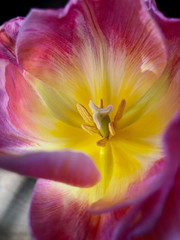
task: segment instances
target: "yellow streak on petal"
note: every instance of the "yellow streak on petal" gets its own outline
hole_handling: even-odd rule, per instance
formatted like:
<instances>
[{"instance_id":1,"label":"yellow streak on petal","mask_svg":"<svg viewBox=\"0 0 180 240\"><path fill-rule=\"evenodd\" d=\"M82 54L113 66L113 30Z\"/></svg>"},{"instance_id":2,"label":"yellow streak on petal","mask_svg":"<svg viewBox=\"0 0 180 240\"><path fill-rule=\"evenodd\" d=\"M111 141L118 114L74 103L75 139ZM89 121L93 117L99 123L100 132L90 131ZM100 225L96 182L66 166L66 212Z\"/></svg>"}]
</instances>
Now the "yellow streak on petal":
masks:
<instances>
[{"instance_id":1,"label":"yellow streak on petal","mask_svg":"<svg viewBox=\"0 0 180 240\"><path fill-rule=\"evenodd\" d=\"M37 79L36 80L33 84L33 86L40 97L45 106L47 107L56 118L56 119L60 120L65 123L73 126L80 127L80 117L76 110L74 99L70 98L63 93L59 91L57 93L56 89Z\"/></svg>"},{"instance_id":2,"label":"yellow streak on petal","mask_svg":"<svg viewBox=\"0 0 180 240\"><path fill-rule=\"evenodd\" d=\"M113 173L113 167L114 163L112 154L112 150L110 144L107 143L105 148L100 149L99 164L99 168L101 172L102 178L101 182L104 194L106 193L108 187L112 177Z\"/></svg>"}]
</instances>

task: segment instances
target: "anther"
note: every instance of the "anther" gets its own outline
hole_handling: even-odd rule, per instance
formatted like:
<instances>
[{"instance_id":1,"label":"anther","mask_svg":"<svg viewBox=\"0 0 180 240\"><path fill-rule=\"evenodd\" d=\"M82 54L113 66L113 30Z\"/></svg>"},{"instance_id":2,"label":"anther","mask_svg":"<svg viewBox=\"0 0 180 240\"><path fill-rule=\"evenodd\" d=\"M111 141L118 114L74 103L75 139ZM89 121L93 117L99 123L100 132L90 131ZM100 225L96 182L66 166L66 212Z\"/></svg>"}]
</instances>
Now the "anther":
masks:
<instances>
[{"instance_id":1,"label":"anther","mask_svg":"<svg viewBox=\"0 0 180 240\"><path fill-rule=\"evenodd\" d=\"M98 129L97 128L97 127L85 124L82 124L81 126L83 130L84 130L90 134L91 134L91 135L95 133L99 133Z\"/></svg>"},{"instance_id":2,"label":"anther","mask_svg":"<svg viewBox=\"0 0 180 240\"><path fill-rule=\"evenodd\" d=\"M91 124L94 125L94 123L93 119L91 115L86 108L82 105L78 103L77 104L77 109L79 113L83 119L87 124Z\"/></svg>"},{"instance_id":3,"label":"anther","mask_svg":"<svg viewBox=\"0 0 180 240\"><path fill-rule=\"evenodd\" d=\"M123 98L120 104L119 104L117 112L114 119L114 122L116 122L120 120L122 118L123 114L126 104L125 98L124 100Z\"/></svg>"},{"instance_id":4,"label":"anther","mask_svg":"<svg viewBox=\"0 0 180 240\"><path fill-rule=\"evenodd\" d=\"M104 138L100 139L100 140L96 142L96 145L100 147L105 147L108 140L107 138Z\"/></svg>"},{"instance_id":5,"label":"anther","mask_svg":"<svg viewBox=\"0 0 180 240\"><path fill-rule=\"evenodd\" d=\"M114 126L112 122L110 122L108 126L110 134L113 136L116 134L115 131Z\"/></svg>"}]
</instances>

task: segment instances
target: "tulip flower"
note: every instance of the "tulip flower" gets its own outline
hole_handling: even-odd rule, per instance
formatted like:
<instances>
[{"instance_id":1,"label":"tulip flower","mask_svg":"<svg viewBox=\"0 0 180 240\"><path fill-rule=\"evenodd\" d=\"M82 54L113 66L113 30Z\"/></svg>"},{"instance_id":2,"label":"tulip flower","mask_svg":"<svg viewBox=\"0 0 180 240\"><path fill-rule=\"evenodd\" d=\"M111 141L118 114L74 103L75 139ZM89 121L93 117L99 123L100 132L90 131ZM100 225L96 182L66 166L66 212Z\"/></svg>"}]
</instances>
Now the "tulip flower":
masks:
<instances>
[{"instance_id":1,"label":"tulip flower","mask_svg":"<svg viewBox=\"0 0 180 240\"><path fill-rule=\"evenodd\" d=\"M180 115L178 111L180 106L180 20L167 18L160 13L154 1L132 0L71 0L64 9L52 10L31 10L27 17L14 19L7 22L0 28L0 97L1 101L0 110L0 166L5 169L38 179L33 193L29 215L29 225L33 239L44 240L168 240L180 239L180 198L179 194L180 182Z\"/></svg>"}]
</instances>

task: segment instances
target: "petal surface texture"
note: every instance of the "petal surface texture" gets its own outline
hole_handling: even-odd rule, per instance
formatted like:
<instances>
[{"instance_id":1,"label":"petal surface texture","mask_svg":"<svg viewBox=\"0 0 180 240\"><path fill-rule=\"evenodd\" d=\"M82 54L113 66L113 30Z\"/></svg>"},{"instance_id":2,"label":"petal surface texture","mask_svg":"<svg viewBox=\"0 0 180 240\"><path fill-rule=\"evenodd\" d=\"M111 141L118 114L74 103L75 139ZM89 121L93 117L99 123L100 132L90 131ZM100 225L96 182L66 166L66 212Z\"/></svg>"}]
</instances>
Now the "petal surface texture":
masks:
<instances>
[{"instance_id":1,"label":"petal surface texture","mask_svg":"<svg viewBox=\"0 0 180 240\"><path fill-rule=\"evenodd\" d=\"M76 153L68 151L62 152L39 152L21 155L0 155L0 167L8 170L16 172L20 174L29 176L37 178L44 178L62 182L72 185L83 187L89 187L97 183L98 180L100 180L100 174L90 158L84 154L80 153Z\"/></svg>"},{"instance_id":2,"label":"petal surface texture","mask_svg":"<svg viewBox=\"0 0 180 240\"><path fill-rule=\"evenodd\" d=\"M168 195L165 200L165 202L161 203L161 210L159 215L156 221L152 221L151 227L149 228L147 233L143 235L141 231L140 237L134 239L141 240L153 240L157 239L161 240L180 239L179 216L180 211L179 202L179 195L180 173L179 167L180 143L180 114L177 114L173 121L170 125L165 135L165 144L167 156L169 162L174 164L174 174L172 175L173 170L169 171L169 175L167 177L167 181L165 181L164 189L168 187L169 183L167 182L171 182L169 192L168 190ZM154 202L150 202L151 206ZM150 201L147 198L146 202ZM163 230L166 229L166 231Z\"/></svg>"},{"instance_id":3,"label":"petal surface texture","mask_svg":"<svg viewBox=\"0 0 180 240\"><path fill-rule=\"evenodd\" d=\"M5 84L6 86L6 79L5 74L6 68L8 64L12 63L17 66L17 63L14 55L16 38L20 27L23 21L23 18L16 18L6 23L2 26L0 28L0 103L1 101L0 108L0 152L3 151L19 151L22 147L26 147L31 146L32 142L29 138L29 137L24 135L14 127L12 123L10 117L8 113L8 105L9 97L6 91Z\"/></svg>"},{"instance_id":4,"label":"petal surface texture","mask_svg":"<svg viewBox=\"0 0 180 240\"><path fill-rule=\"evenodd\" d=\"M31 232L35 239L44 240L54 239L58 240L65 239L69 240L84 239L89 235L89 239L95 239L96 230L99 218L99 216L93 216L85 210L87 204L81 204L78 200L74 200L72 195L68 188L59 183L56 183L52 181L42 180L38 180L35 188L34 193L32 200L31 207L30 218ZM41 202L41 206L39 206L39 201Z\"/></svg>"}]
</instances>

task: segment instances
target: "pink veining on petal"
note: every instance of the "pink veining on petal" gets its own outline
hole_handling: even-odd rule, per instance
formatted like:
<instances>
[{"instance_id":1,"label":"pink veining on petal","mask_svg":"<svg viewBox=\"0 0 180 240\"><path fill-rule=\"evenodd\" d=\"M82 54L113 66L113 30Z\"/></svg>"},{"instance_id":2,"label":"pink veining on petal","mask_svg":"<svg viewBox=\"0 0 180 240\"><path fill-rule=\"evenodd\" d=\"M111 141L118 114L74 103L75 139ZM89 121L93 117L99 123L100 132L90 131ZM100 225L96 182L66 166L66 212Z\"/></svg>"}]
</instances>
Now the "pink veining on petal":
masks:
<instances>
[{"instance_id":1,"label":"pink veining on petal","mask_svg":"<svg viewBox=\"0 0 180 240\"><path fill-rule=\"evenodd\" d=\"M9 97L6 91L5 86L6 79L5 72L6 68L9 63L13 63L16 67L17 65L17 61L15 57L14 50L16 42L17 35L20 27L23 21L23 18L18 17L18 18L13 19L3 24L0 28L0 59L1 63L0 72L0 100L1 104L0 105L0 127L1 125L0 132L0 147L1 151L6 151L4 152L10 151L12 152L16 151L20 151L21 147L30 146L32 143L30 139L26 136L25 136L20 132L13 126L9 117L8 111L7 109L9 98Z\"/></svg>"},{"instance_id":2,"label":"pink veining on petal","mask_svg":"<svg viewBox=\"0 0 180 240\"><path fill-rule=\"evenodd\" d=\"M86 202L83 203L78 201L78 199L74 200L71 194L71 189L66 188L61 184L52 182L45 180L38 180L36 185L34 191L31 204L30 213L30 226L31 232L34 237L39 240L47 240L51 239L56 240L74 240L93 239L95 240L96 232L100 220L100 216L93 216L86 211Z\"/></svg>"},{"instance_id":3,"label":"pink veining on petal","mask_svg":"<svg viewBox=\"0 0 180 240\"><path fill-rule=\"evenodd\" d=\"M37 145L39 139L48 139L48 131L49 131L48 127L50 124L51 118L50 114L37 95L35 91L25 78L21 69L10 62L5 69L5 76L6 80L5 85L5 89L9 99L8 98L7 109L9 116L11 122L17 130L26 136L31 137L32 141Z\"/></svg>"},{"instance_id":4,"label":"pink veining on petal","mask_svg":"<svg viewBox=\"0 0 180 240\"><path fill-rule=\"evenodd\" d=\"M117 53L120 49L127 51L126 55L132 55L131 63L134 67L133 59L136 58L136 65L137 69L132 69L136 72L141 67L143 59L144 70L148 65L151 71L154 72L157 78L163 72L167 59L165 46L158 29L151 18L141 1L136 1L127 0L125 4L124 1L102 1L71 1L64 10L60 10L54 11L32 10L25 21L18 36L16 51L20 65L22 66L33 75L44 81L48 81L49 84L53 84L50 80L56 81L57 77L61 78L63 74L68 74L75 67L77 71L82 71L86 74L86 66L81 58L88 39L91 50L95 56L94 60L98 62L100 55L100 46L104 46L103 53L104 61L113 51ZM109 47L111 49L109 53L106 52Z\"/></svg>"},{"instance_id":5,"label":"pink veining on petal","mask_svg":"<svg viewBox=\"0 0 180 240\"><path fill-rule=\"evenodd\" d=\"M80 203L79 199L74 197L73 192L73 188L59 183L52 182L45 180L38 180L34 190L31 205L29 219L30 229L33 236L39 240L47 240L51 239L56 240L82 240L86 239L91 240L112 240L113 232L115 228L119 221L123 219L127 212L129 208L124 208L116 211L101 215L96 215L92 214L87 211L87 204L85 201Z\"/></svg>"},{"instance_id":6,"label":"pink veining on petal","mask_svg":"<svg viewBox=\"0 0 180 240\"><path fill-rule=\"evenodd\" d=\"M28 139L29 138L24 136L14 128L10 121L7 109L8 100L8 96L5 90L5 86L4 73L3 74L4 70L2 67L0 70L0 103L1 101L0 108L0 147L1 151L20 151L17 149L19 149L23 146L27 146L31 145L31 141Z\"/></svg>"}]
</instances>

